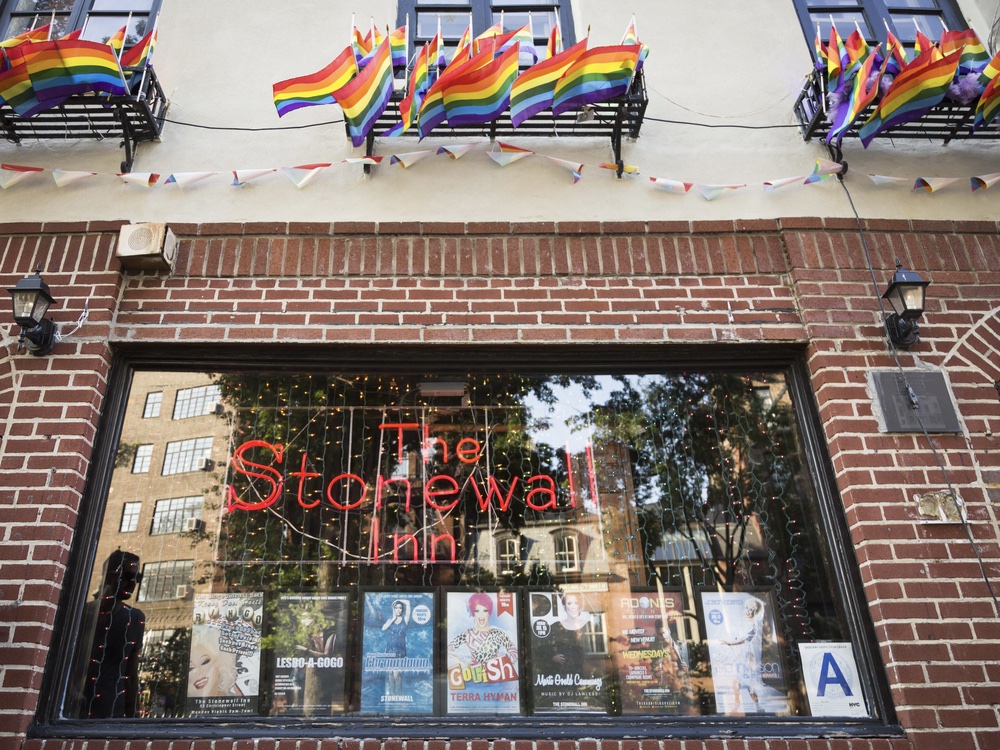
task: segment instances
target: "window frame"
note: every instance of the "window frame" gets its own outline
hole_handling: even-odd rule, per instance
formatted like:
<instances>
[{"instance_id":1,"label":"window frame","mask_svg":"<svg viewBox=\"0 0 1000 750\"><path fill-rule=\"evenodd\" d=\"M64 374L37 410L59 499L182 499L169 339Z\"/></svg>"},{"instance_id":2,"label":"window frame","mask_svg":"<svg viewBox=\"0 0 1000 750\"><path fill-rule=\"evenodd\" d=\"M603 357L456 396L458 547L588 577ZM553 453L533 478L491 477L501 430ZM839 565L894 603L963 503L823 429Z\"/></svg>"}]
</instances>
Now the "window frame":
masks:
<instances>
[{"instance_id":1,"label":"window frame","mask_svg":"<svg viewBox=\"0 0 1000 750\"><path fill-rule=\"evenodd\" d=\"M163 402L163 391L154 391L147 393L143 413L143 419L153 419L157 418L161 415Z\"/></svg>"},{"instance_id":2,"label":"window frame","mask_svg":"<svg viewBox=\"0 0 1000 750\"><path fill-rule=\"evenodd\" d=\"M467 346L458 353L452 347L400 345L389 358L383 348L343 346L283 347L233 346L221 354L217 347L167 347L145 344L124 344L112 365L101 423L71 549L66 582L57 608L32 737L87 739L254 739L264 731L273 738L329 738L331 719L290 721L286 718L255 716L240 722L223 719L67 719L61 713L78 644L78 611L87 602L102 522L133 374L139 370L176 370L202 372L324 372L332 360L350 362L357 371L434 372L456 376L503 361L508 368L567 374L656 372L678 373L700 368L722 372L779 371L785 374L796 409L803 458L815 484L816 513L822 532L830 538L829 570L857 658L859 677L874 714L866 718L787 717L775 722L774 717L716 716L710 717L630 717L632 721L601 721L587 716L551 715L485 717L471 724L465 716L402 717L382 716L352 716L335 718L337 736L359 739L380 732L413 738L494 739L499 729L508 739L662 738L664 733L693 740L715 738L732 732L746 738L775 737L820 738L824 736L887 738L906 736L898 724L845 513L826 444L803 347L792 344L770 344L719 346L567 345L556 352L521 346ZM268 362L268 368L253 367L253 362Z\"/></svg>"},{"instance_id":3,"label":"window frame","mask_svg":"<svg viewBox=\"0 0 1000 750\"><path fill-rule=\"evenodd\" d=\"M792 0L811 53L815 59L816 54L813 43L816 35L816 25L810 13L825 11L831 13L854 11L860 12L866 21L869 30L874 36L868 39L868 43L877 42L885 44L887 40L886 25L880 22L884 17L894 35L906 44L904 37L893 22L889 7L884 0L844 0L836 5L822 6L811 8L809 0ZM937 11L932 12L919 8L910 9L913 16L938 16L938 11L952 30L964 29L967 25L956 0L933 0L937 6ZM854 29L838 29L845 38ZM829 40L823 39L824 44Z\"/></svg>"},{"instance_id":4,"label":"window frame","mask_svg":"<svg viewBox=\"0 0 1000 750\"><path fill-rule=\"evenodd\" d=\"M151 442L147 444L141 444L137 446L131 469L131 474L145 474L149 473L152 467L152 461L154 450L154 446ZM144 468L140 470L136 468L141 459L144 463ZM144 450L140 457L140 451L148 447L148 456Z\"/></svg>"},{"instance_id":5,"label":"window frame","mask_svg":"<svg viewBox=\"0 0 1000 750\"><path fill-rule=\"evenodd\" d=\"M130 11L93 11L93 6L96 0L74 0L73 8L67 13L56 13L60 16L68 16L66 28L60 33L67 33L76 29L82 28L88 16L127 16ZM7 38L7 30L13 17L18 17L32 14L20 13L15 13L13 9L18 0L0 0L0 30L3 30L0 37ZM133 20L138 16L146 15L146 17L155 19L160 10L162 0L151 0L148 12L133 13ZM41 21L43 16L47 24L51 18L51 10L44 14L38 13Z\"/></svg>"}]
</instances>

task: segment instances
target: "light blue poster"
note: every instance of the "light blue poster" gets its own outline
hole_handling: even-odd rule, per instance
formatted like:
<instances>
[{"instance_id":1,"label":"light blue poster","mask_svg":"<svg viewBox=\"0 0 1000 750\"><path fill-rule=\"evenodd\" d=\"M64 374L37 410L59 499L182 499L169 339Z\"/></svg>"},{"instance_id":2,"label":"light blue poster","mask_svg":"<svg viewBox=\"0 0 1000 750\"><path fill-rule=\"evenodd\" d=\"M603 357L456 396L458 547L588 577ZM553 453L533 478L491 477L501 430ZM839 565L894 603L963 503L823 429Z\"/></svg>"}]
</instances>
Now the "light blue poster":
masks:
<instances>
[{"instance_id":1,"label":"light blue poster","mask_svg":"<svg viewBox=\"0 0 1000 750\"><path fill-rule=\"evenodd\" d=\"M434 594L430 592L369 592L363 594L363 619L360 712L366 714L395 715L432 714L434 709L433 692L434 636Z\"/></svg>"},{"instance_id":2,"label":"light blue poster","mask_svg":"<svg viewBox=\"0 0 1000 750\"><path fill-rule=\"evenodd\" d=\"M521 711L518 624L518 600L517 593L447 592L447 624L448 642L447 665L447 714L515 714Z\"/></svg>"}]
</instances>

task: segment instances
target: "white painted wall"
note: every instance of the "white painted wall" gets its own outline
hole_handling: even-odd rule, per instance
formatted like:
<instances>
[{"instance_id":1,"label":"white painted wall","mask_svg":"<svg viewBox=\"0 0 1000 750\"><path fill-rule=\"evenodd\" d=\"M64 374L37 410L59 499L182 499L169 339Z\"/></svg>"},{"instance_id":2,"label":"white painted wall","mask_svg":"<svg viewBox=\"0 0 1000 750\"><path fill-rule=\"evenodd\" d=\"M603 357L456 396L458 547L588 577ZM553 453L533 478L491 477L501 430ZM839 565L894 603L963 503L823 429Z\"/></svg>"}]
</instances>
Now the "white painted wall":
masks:
<instances>
[{"instance_id":1,"label":"white painted wall","mask_svg":"<svg viewBox=\"0 0 1000 750\"><path fill-rule=\"evenodd\" d=\"M361 152L350 147L341 124L272 132L226 132L167 123L160 143L142 144L133 170L144 172L218 171L224 173L186 188L125 186L114 174L124 154L114 142L0 142L0 162L98 172L98 176L58 190L47 172L24 181L0 194L0 221L45 221L119 219L151 221L512 220L623 220L747 218L811 215L848 217L851 208L835 179L809 187L787 187L766 194L758 183L710 202L694 194L676 196L652 188L649 176L701 183L753 183L808 173L826 148L816 141L805 143L795 128L752 130L697 127L655 120L763 126L795 124L791 108L812 61L790 0L716 0L696 3L677 0L638 0L630 4L573 0L578 37L591 27L591 45L618 43L634 9L641 37L652 47L646 66L650 103L640 139L625 146L625 161L640 167L641 176L618 181L610 171L587 168L576 186L564 169L546 160L531 157L501 169L484 154L488 140L458 161L433 155L407 170L386 163L366 178L359 166L334 165L300 191L280 172L240 187L231 187L231 170L333 161ZM382 26L395 22L394 0L371 0L363 4L310 0L288 3L187 0L164 0L154 66L171 101L169 119L213 127L293 127L341 119L339 107L325 106L296 111L279 120L270 97L274 81L316 71L346 44L353 10L363 27L371 14ZM868 217L963 219L996 219L998 190L970 192L968 177L1000 171L1000 141L977 140L950 144L881 140L866 151L857 139L846 140L847 181L861 214ZM563 159L590 164L611 160L610 144L600 139L512 139L515 144ZM865 172L908 177L963 177L961 182L935 194L914 193L907 187L874 187ZM378 154L406 153L467 139L379 139ZM993 0L961 0L964 13L985 37L995 11Z\"/></svg>"}]
</instances>

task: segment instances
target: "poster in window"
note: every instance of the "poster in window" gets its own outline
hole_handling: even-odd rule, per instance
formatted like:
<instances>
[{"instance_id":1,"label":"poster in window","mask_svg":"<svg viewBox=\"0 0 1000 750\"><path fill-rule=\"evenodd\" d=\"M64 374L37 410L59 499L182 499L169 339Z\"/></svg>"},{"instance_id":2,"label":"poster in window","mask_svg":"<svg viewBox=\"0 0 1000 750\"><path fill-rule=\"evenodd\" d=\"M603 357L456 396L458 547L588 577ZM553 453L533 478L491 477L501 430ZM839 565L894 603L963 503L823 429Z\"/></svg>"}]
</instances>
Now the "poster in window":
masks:
<instances>
[{"instance_id":1,"label":"poster in window","mask_svg":"<svg viewBox=\"0 0 1000 750\"><path fill-rule=\"evenodd\" d=\"M622 712L628 714L673 715L685 713L691 705L691 684L688 653L689 635L685 630L683 593L679 590L634 590L630 593L613 594L617 612L616 665L621 694Z\"/></svg>"},{"instance_id":2,"label":"poster in window","mask_svg":"<svg viewBox=\"0 0 1000 750\"><path fill-rule=\"evenodd\" d=\"M789 712L787 682L781 656L781 645L776 625L776 611L772 594L768 591L744 592L702 592L701 597L705 621L705 636L707 641L717 709L717 713L731 715L768 714L785 714Z\"/></svg>"},{"instance_id":3,"label":"poster in window","mask_svg":"<svg viewBox=\"0 0 1000 750\"><path fill-rule=\"evenodd\" d=\"M365 714L394 715L430 714L434 711L433 688L435 595L430 592L397 591L388 592L366 591L363 595L363 618L360 711Z\"/></svg>"},{"instance_id":4,"label":"poster in window","mask_svg":"<svg viewBox=\"0 0 1000 750\"><path fill-rule=\"evenodd\" d=\"M529 625L530 671L527 677L527 687L534 713L561 712L607 713L609 692L608 669L608 649L605 626L606 592L588 592L572 590L568 585L563 591L531 591L527 593Z\"/></svg>"},{"instance_id":5,"label":"poster in window","mask_svg":"<svg viewBox=\"0 0 1000 750\"><path fill-rule=\"evenodd\" d=\"M798 643L804 681L811 715L829 717L868 717L868 713L862 691L852 645L847 642Z\"/></svg>"},{"instance_id":6,"label":"poster in window","mask_svg":"<svg viewBox=\"0 0 1000 750\"><path fill-rule=\"evenodd\" d=\"M258 712L263 596L262 592L195 594L189 665L186 709L190 716L250 714Z\"/></svg>"},{"instance_id":7,"label":"poster in window","mask_svg":"<svg viewBox=\"0 0 1000 750\"><path fill-rule=\"evenodd\" d=\"M274 681L271 715L310 716L327 716L344 711L345 705L345 660L348 634L347 621L350 616L350 598L347 592L324 595L282 595L277 602L273 624Z\"/></svg>"},{"instance_id":8,"label":"poster in window","mask_svg":"<svg viewBox=\"0 0 1000 750\"><path fill-rule=\"evenodd\" d=\"M518 596L516 592L483 592L451 591L447 594L447 714L515 714L521 711L520 686Z\"/></svg>"}]
</instances>

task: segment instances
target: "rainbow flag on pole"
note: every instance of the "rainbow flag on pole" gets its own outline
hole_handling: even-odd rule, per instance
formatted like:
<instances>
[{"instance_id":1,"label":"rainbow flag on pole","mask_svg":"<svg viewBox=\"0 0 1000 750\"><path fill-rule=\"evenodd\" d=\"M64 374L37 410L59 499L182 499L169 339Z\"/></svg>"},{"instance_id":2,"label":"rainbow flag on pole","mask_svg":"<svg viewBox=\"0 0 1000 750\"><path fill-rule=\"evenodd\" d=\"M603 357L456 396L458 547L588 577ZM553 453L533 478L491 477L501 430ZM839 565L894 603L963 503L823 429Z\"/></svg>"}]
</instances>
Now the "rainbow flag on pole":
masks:
<instances>
[{"instance_id":1,"label":"rainbow flag on pole","mask_svg":"<svg viewBox=\"0 0 1000 750\"><path fill-rule=\"evenodd\" d=\"M586 51L587 40L585 39L568 49L544 61L530 67L515 79L511 89L510 100L511 120L515 128L531 117L551 107L557 82L571 65Z\"/></svg>"},{"instance_id":2,"label":"rainbow flag on pole","mask_svg":"<svg viewBox=\"0 0 1000 750\"><path fill-rule=\"evenodd\" d=\"M852 79L850 94L842 101L834 114L832 126L826 137L826 142L830 143L835 137L839 147L845 135L862 111L873 101L879 90L879 84L885 69L885 63L889 58L882 62L881 68L869 85L869 79L875 64L879 61L878 52L879 47L877 45L867 56L856 74Z\"/></svg>"},{"instance_id":3,"label":"rainbow flag on pole","mask_svg":"<svg viewBox=\"0 0 1000 750\"><path fill-rule=\"evenodd\" d=\"M342 87L331 93L342 108L352 142L355 147L362 145L377 119L384 111L392 96L393 84L391 52L388 39L383 39L372 58L371 62L362 69L360 73Z\"/></svg>"},{"instance_id":4,"label":"rainbow flag on pole","mask_svg":"<svg viewBox=\"0 0 1000 750\"><path fill-rule=\"evenodd\" d=\"M980 74L990 60L990 55L974 31L969 29L964 31L943 31L939 44L939 48L942 54L947 55L957 50L961 52L958 70L959 75L970 73Z\"/></svg>"},{"instance_id":5,"label":"rainbow flag on pole","mask_svg":"<svg viewBox=\"0 0 1000 750\"><path fill-rule=\"evenodd\" d=\"M885 67L884 74L895 76L899 74L906 66L908 62L906 52L902 45L892 32L887 29L887 40L886 55L887 63Z\"/></svg>"},{"instance_id":6,"label":"rainbow flag on pole","mask_svg":"<svg viewBox=\"0 0 1000 750\"><path fill-rule=\"evenodd\" d=\"M956 51L945 57L933 59L941 53L933 46L914 60L895 80L872 115L862 126L859 132L862 142L866 148L877 134L898 125L918 119L939 103L944 97L954 77L959 63L960 51Z\"/></svg>"},{"instance_id":7,"label":"rainbow flag on pole","mask_svg":"<svg viewBox=\"0 0 1000 750\"><path fill-rule=\"evenodd\" d=\"M445 121L447 117L444 102L444 91L450 82L474 70L481 68L493 60L492 50L487 49L455 65L451 65L442 72L430 87L419 110L417 121L421 139L426 137L433 128Z\"/></svg>"},{"instance_id":8,"label":"rainbow flag on pole","mask_svg":"<svg viewBox=\"0 0 1000 750\"><path fill-rule=\"evenodd\" d=\"M29 118L35 114L58 105L58 100L43 103L39 101L35 94L21 48L10 48L11 66L0 72L0 104L5 104L13 109L19 115L24 118ZM28 48L33 45L23 45Z\"/></svg>"},{"instance_id":9,"label":"rainbow flag on pole","mask_svg":"<svg viewBox=\"0 0 1000 750\"><path fill-rule=\"evenodd\" d=\"M279 117L297 109L309 106L336 103L332 93L347 84L358 72L356 57L352 47L348 46L327 66L313 74L289 79L273 84L273 98Z\"/></svg>"},{"instance_id":10,"label":"rainbow flag on pole","mask_svg":"<svg viewBox=\"0 0 1000 750\"><path fill-rule=\"evenodd\" d=\"M127 24L121 28L109 37L107 44L113 48L116 52L120 52L125 43L127 34Z\"/></svg>"},{"instance_id":11,"label":"rainbow flag on pole","mask_svg":"<svg viewBox=\"0 0 1000 750\"><path fill-rule=\"evenodd\" d=\"M1000 112L1000 86L998 83L1000 76L996 76L990 80L978 101L972 130L973 132L979 128L988 126L996 117Z\"/></svg>"},{"instance_id":12,"label":"rainbow flag on pole","mask_svg":"<svg viewBox=\"0 0 1000 750\"><path fill-rule=\"evenodd\" d=\"M557 18L550 31L546 49L546 59L550 59L561 52L563 48L563 42L560 29Z\"/></svg>"},{"instance_id":13,"label":"rainbow flag on pole","mask_svg":"<svg viewBox=\"0 0 1000 750\"><path fill-rule=\"evenodd\" d=\"M649 52L649 47L640 41L637 31L635 14L633 15L620 43L620 45L633 45L637 44L642 47L636 67L636 71L640 69Z\"/></svg>"},{"instance_id":14,"label":"rainbow flag on pole","mask_svg":"<svg viewBox=\"0 0 1000 750\"><path fill-rule=\"evenodd\" d=\"M611 100L627 93L642 49L641 45L614 45L594 48L586 51L568 68L556 84L552 109L554 115L594 103Z\"/></svg>"},{"instance_id":15,"label":"rainbow flag on pole","mask_svg":"<svg viewBox=\"0 0 1000 750\"><path fill-rule=\"evenodd\" d=\"M987 86L989 82L1000 74L1000 51L986 64L978 79L980 85Z\"/></svg>"},{"instance_id":16,"label":"rainbow flag on pole","mask_svg":"<svg viewBox=\"0 0 1000 750\"><path fill-rule=\"evenodd\" d=\"M123 68L128 67L146 67L149 63L155 47L157 36L157 30L155 24L153 29L143 37L132 47L121 55L120 62Z\"/></svg>"},{"instance_id":17,"label":"rainbow flag on pole","mask_svg":"<svg viewBox=\"0 0 1000 750\"><path fill-rule=\"evenodd\" d=\"M50 31L50 23L46 25L23 32L13 37L0 41L0 48L9 49L17 46L25 42L42 42L48 40Z\"/></svg>"},{"instance_id":18,"label":"rainbow flag on pole","mask_svg":"<svg viewBox=\"0 0 1000 750\"><path fill-rule=\"evenodd\" d=\"M404 25L391 32L388 37L390 42L392 64L394 68L405 68L407 64L408 32L408 26Z\"/></svg>"},{"instance_id":19,"label":"rainbow flag on pole","mask_svg":"<svg viewBox=\"0 0 1000 750\"><path fill-rule=\"evenodd\" d=\"M449 81L442 93L449 126L484 123L493 121L509 107L511 86L518 73L519 45L515 44L483 67L468 72Z\"/></svg>"},{"instance_id":20,"label":"rainbow flag on pole","mask_svg":"<svg viewBox=\"0 0 1000 750\"><path fill-rule=\"evenodd\" d=\"M398 136L410 128L414 123L429 84L429 72L430 62L433 53L431 43L425 43L417 55L410 75L407 93L400 104L400 111L401 121L387 131L383 135L391 137Z\"/></svg>"},{"instance_id":21,"label":"rainbow flag on pole","mask_svg":"<svg viewBox=\"0 0 1000 750\"><path fill-rule=\"evenodd\" d=\"M113 50L106 44L83 40L59 41L35 43L31 56L25 60L37 99L44 102L54 99L62 101L69 96L87 91L97 91L115 95L123 95L127 93L121 68Z\"/></svg>"}]
</instances>

